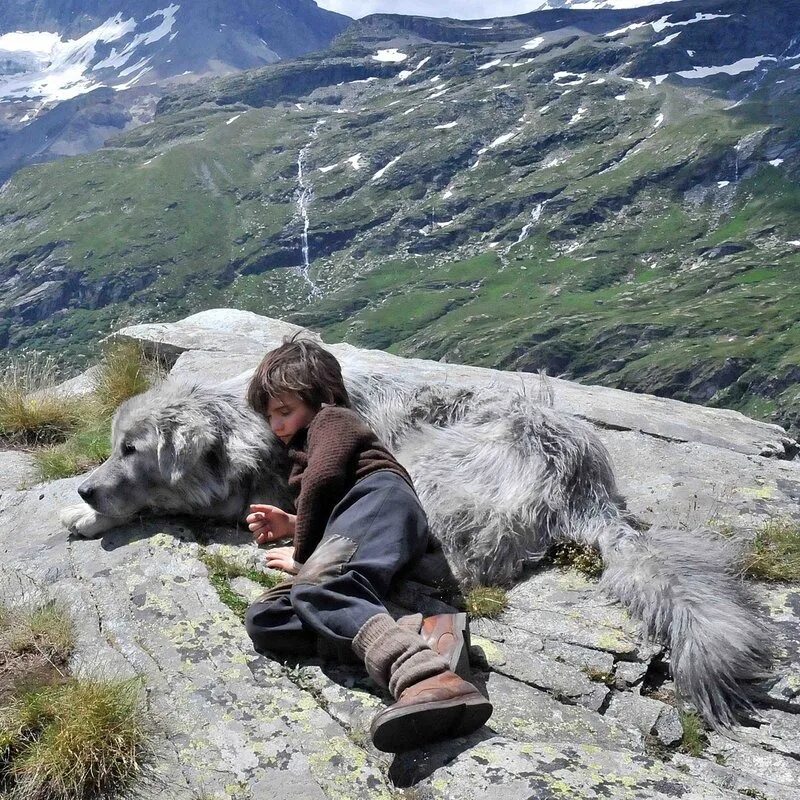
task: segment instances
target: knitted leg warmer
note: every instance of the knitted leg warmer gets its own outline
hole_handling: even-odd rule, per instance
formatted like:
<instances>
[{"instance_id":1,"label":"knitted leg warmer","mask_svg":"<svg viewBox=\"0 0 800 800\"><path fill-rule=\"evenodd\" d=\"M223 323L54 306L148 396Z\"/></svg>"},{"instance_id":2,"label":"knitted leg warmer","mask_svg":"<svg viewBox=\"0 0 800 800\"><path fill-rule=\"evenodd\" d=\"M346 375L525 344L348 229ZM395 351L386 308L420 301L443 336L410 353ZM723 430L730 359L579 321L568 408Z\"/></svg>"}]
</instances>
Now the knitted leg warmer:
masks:
<instances>
[{"instance_id":1,"label":"knitted leg warmer","mask_svg":"<svg viewBox=\"0 0 800 800\"><path fill-rule=\"evenodd\" d=\"M352 643L353 650L363 661L370 676L380 685L389 690L396 700L407 687L450 669L447 661L429 648L419 634L398 623L387 614L382 613L374 616L362 625Z\"/></svg>"},{"instance_id":2,"label":"knitted leg warmer","mask_svg":"<svg viewBox=\"0 0 800 800\"><path fill-rule=\"evenodd\" d=\"M397 624L401 627L413 633L419 634L422 628L423 616L421 613L417 613L404 616L397 620Z\"/></svg>"}]
</instances>

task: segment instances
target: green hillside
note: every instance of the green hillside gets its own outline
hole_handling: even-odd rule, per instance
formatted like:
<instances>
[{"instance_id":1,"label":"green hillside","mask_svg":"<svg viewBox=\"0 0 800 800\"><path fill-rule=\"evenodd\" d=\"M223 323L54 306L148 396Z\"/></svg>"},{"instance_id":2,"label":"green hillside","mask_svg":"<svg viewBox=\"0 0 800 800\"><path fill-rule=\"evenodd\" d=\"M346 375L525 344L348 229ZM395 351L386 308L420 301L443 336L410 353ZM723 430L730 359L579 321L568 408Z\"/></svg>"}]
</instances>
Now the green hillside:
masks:
<instances>
[{"instance_id":1,"label":"green hillside","mask_svg":"<svg viewBox=\"0 0 800 800\"><path fill-rule=\"evenodd\" d=\"M674 75L668 46L655 64L650 27L611 37L571 27L548 29L545 43L532 45L531 14L493 42L436 43L374 20L356 27L330 51L188 90L163 100L156 121L113 141L103 151L19 172L0 192L0 282L3 286L0 340L9 354L32 348L58 354L67 369L77 369L106 331L122 322L168 320L210 307L234 306L314 326L326 337L402 353L511 369L532 370L743 410L752 415L800 428L800 231L798 61L776 57L765 69L700 81ZM303 271L302 190L306 191L310 269ZM402 62L376 61L377 51L395 48L407 56ZM699 24L677 28L683 37L706 35ZM673 75L654 81L656 68Z\"/></svg>"}]
</instances>

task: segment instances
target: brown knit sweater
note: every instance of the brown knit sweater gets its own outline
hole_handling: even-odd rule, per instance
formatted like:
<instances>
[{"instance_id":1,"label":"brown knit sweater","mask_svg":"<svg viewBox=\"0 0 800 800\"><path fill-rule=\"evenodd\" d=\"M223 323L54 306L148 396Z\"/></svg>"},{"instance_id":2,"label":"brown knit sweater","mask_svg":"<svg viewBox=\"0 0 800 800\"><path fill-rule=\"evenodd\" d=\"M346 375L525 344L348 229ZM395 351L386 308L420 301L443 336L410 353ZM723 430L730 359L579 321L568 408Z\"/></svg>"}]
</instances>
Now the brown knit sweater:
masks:
<instances>
[{"instance_id":1,"label":"brown knit sweater","mask_svg":"<svg viewBox=\"0 0 800 800\"><path fill-rule=\"evenodd\" d=\"M406 471L359 416L351 409L334 406L323 406L306 429L298 432L290 442L289 456L293 463L288 484L297 493L296 506L297 516L294 540L296 562L304 563L321 540L333 508L359 480L376 471L388 470L400 476L413 488L412 480Z\"/></svg>"}]
</instances>

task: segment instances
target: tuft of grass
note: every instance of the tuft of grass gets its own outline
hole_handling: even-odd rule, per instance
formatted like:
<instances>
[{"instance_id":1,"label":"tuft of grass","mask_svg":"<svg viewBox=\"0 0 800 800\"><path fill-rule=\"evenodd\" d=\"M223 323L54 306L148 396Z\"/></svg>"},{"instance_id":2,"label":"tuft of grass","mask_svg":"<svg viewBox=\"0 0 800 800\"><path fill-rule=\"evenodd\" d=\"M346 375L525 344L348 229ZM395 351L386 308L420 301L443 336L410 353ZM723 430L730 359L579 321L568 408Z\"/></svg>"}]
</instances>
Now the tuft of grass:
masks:
<instances>
[{"instance_id":1,"label":"tuft of grass","mask_svg":"<svg viewBox=\"0 0 800 800\"><path fill-rule=\"evenodd\" d=\"M28 654L40 654L53 664L65 664L74 648L75 638L74 626L68 612L53 600L35 608L13 609L6 607L0 607L0 656L6 661L15 657Z\"/></svg>"},{"instance_id":2,"label":"tuft of grass","mask_svg":"<svg viewBox=\"0 0 800 800\"><path fill-rule=\"evenodd\" d=\"M699 757L704 751L708 744L708 740L703 723L699 715L695 712L691 712L680 710L679 717L683 731L683 735L680 746L680 749L684 752L695 757Z\"/></svg>"},{"instance_id":3,"label":"tuft of grass","mask_svg":"<svg viewBox=\"0 0 800 800\"><path fill-rule=\"evenodd\" d=\"M586 675L591 681L605 684L606 686L613 687L616 683L615 677L613 673L593 667L587 666L583 670Z\"/></svg>"},{"instance_id":4,"label":"tuft of grass","mask_svg":"<svg viewBox=\"0 0 800 800\"><path fill-rule=\"evenodd\" d=\"M111 421L108 417L96 419L86 419L81 429L62 444L34 452L34 459L40 480L49 481L69 477L87 471L101 463L109 457L111 450L110 438L111 434Z\"/></svg>"},{"instance_id":5,"label":"tuft of grass","mask_svg":"<svg viewBox=\"0 0 800 800\"><path fill-rule=\"evenodd\" d=\"M54 390L58 379L55 359L34 356L24 360L13 360L0 376L0 440L12 446L33 446L46 445L62 441L79 425L85 404L81 399L60 397Z\"/></svg>"},{"instance_id":6,"label":"tuft of grass","mask_svg":"<svg viewBox=\"0 0 800 800\"><path fill-rule=\"evenodd\" d=\"M105 349L103 358L93 379L94 396L102 414L109 416L126 400L147 390L161 374L157 362L146 357L140 344L133 341L118 341Z\"/></svg>"},{"instance_id":7,"label":"tuft of grass","mask_svg":"<svg viewBox=\"0 0 800 800\"><path fill-rule=\"evenodd\" d=\"M551 554L553 562L557 565L563 567L572 567L586 576L592 578L599 578L603 571L604 567L601 555L596 548L574 542L558 542L552 547Z\"/></svg>"},{"instance_id":8,"label":"tuft of grass","mask_svg":"<svg viewBox=\"0 0 800 800\"><path fill-rule=\"evenodd\" d=\"M17 690L10 702L0 710L0 784L12 800L73 800L104 795L127 788L141 772L146 758L149 737L144 714L140 681L81 681L72 679L60 685L31 687Z\"/></svg>"},{"instance_id":9,"label":"tuft of grass","mask_svg":"<svg viewBox=\"0 0 800 800\"><path fill-rule=\"evenodd\" d=\"M508 606L507 592L500 587L478 586L471 590L465 598L465 610L474 617L481 617L490 619L499 617Z\"/></svg>"},{"instance_id":10,"label":"tuft of grass","mask_svg":"<svg viewBox=\"0 0 800 800\"><path fill-rule=\"evenodd\" d=\"M757 531L749 552L745 559L745 572L748 576L765 581L800 581L800 522L786 518L774 518L766 522Z\"/></svg>"},{"instance_id":11,"label":"tuft of grass","mask_svg":"<svg viewBox=\"0 0 800 800\"><path fill-rule=\"evenodd\" d=\"M239 618L243 620L249 604L244 598L233 590L230 585L231 580L238 577L245 577L267 588L272 588L283 580L280 576L263 573L255 569L243 567L225 558L219 554L203 550L198 557L208 570L210 582L216 591L221 601L233 611Z\"/></svg>"}]
</instances>

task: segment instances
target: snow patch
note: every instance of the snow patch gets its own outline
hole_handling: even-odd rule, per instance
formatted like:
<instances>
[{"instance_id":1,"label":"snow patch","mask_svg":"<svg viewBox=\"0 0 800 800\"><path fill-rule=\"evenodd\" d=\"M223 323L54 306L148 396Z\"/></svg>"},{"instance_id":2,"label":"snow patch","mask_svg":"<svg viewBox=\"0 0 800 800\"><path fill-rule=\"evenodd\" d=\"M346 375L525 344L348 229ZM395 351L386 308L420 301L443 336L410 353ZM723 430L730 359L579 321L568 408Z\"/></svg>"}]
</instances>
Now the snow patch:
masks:
<instances>
[{"instance_id":1,"label":"snow patch","mask_svg":"<svg viewBox=\"0 0 800 800\"><path fill-rule=\"evenodd\" d=\"M624 94L615 95L615 99L619 101L622 101L626 99L626 94L622 93Z\"/></svg>"},{"instance_id":2,"label":"snow patch","mask_svg":"<svg viewBox=\"0 0 800 800\"><path fill-rule=\"evenodd\" d=\"M544 41L544 37L539 36L529 40L522 45L522 49L527 50L533 50L539 47Z\"/></svg>"},{"instance_id":3,"label":"snow patch","mask_svg":"<svg viewBox=\"0 0 800 800\"><path fill-rule=\"evenodd\" d=\"M560 71L555 73L554 73L552 81L557 83L561 86L569 86L580 85L586 77L586 73L577 73L565 71ZM574 76L571 79L570 76Z\"/></svg>"},{"instance_id":4,"label":"snow patch","mask_svg":"<svg viewBox=\"0 0 800 800\"><path fill-rule=\"evenodd\" d=\"M775 167L777 167L784 163L784 159L780 158L776 158L776 159L771 160L770 159L769 164Z\"/></svg>"},{"instance_id":5,"label":"snow patch","mask_svg":"<svg viewBox=\"0 0 800 800\"><path fill-rule=\"evenodd\" d=\"M588 109L584 107L579 107L578 111L572 116L568 124L570 126L575 124L581 120L588 113Z\"/></svg>"},{"instance_id":6,"label":"snow patch","mask_svg":"<svg viewBox=\"0 0 800 800\"><path fill-rule=\"evenodd\" d=\"M227 120L226 121L226 125L230 125L242 116L242 114L238 114Z\"/></svg>"},{"instance_id":7,"label":"snow patch","mask_svg":"<svg viewBox=\"0 0 800 800\"><path fill-rule=\"evenodd\" d=\"M450 129L458 125L458 121L453 121L451 122L434 126L434 130L443 130Z\"/></svg>"},{"instance_id":8,"label":"snow patch","mask_svg":"<svg viewBox=\"0 0 800 800\"><path fill-rule=\"evenodd\" d=\"M445 94L449 89L449 87L446 87L429 95L428 99L435 99Z\"/></svg>"},{"instance_id":9,"label":"snow patch","mask_svg":"<svg viewBox=\"0 0 800 800\"><path fill-rule=\"evenodd\" d=\"M545 169L552 168L558 166L566 161L566 158L554 156L547 159L541 164L540 168Z\"/></svg>"},{"instance_id":10,"label":"snow patch","mask_svg":"<svg viewBox=\"0 0 800 800\"><path fill-rule=\"evenodd\" d=\"M489 69L502 63L502 59L495 59L495 60L488 62L477 67L478 70L484 70Z\"/></svg>"},{"instance_id":11,"label":"snow patch","mask_svg":"<svg viewBox=\"0 0 800 800\"><path fill-rule=\"evenodd\" d=\"M318 170L322 173L326 173L331 171L339 166L339 165L338 161L337 163L330 165L318 168Z\"/></svg>"},{"instance_id":12,"label":"snow patch","mask_svg":"<svg viewBox=\"0 0 800 800\"><path fill-rule=\"evenodd\" d=\"M656 128L660 127L664 121L664 114L660 112L657 116L655 121L653 127Z\"/></svg>"},{"instance_id":13,"label":"snow patch","mask_svg":"<svg viewBox=\"0 0 800 800\"><path fill-rule=\"evenodd\" d=\"M400 63L404 61L408 58L407 54L401 52L396 48L391 48L389 49L379 49L372 57L372 59L381 62Z\"/></svg>"},{"instance_id":14,"label":"snow patch","mask_svg":"<svg viewBox=\"0 0 800 800\"><path fill-rule=\"evenodd\" d=\"M126 77L131 74L143 68L152 59L148 58L141 59L135 64L120 71L119 74L120 77Z\"/></svg>"},{"instance_id":15,"label":"snow patch","mask_svg":"<svg viewBox=\"0 0 800 800\"><path fill-rule=\"evenodd\" d=\"M515 130L504 134L498 137L489 144L488 147L478 152L485 152L486 149L493 149L507 142L516 136L520 132Z\"/></svg>"},{"instance_id":16,"label":"snow patch","mask_svg":"<svg viewBox=\"0 0 800 800\"><path fill-rule=\"evenodd\" d=\"M731 14L708 14L697 12L693 18L688 20L673 23L668 21L671 15L667 15L652 23L653 30L657 33L669 27L680 27L714 19L727 18L731 17Z\"/></svg>"},{"instance_id":17,"label":"snow patch","mask_svg":"<svg viewBox=\"0 0 800 800\"><path fill-rule=\"evenodd\" d=\"M669 35L663 39L655 43L654 46L665 46L682 34L681 30L677 32Z\"/></svg>"},{"instance_id":18,"label":"snow patch","mask_svg":"<svg viewBox=\"0 0 800 800\"><path fill-rule=\"evenodd\" d=\"M388 163L374 174L371 179L373 181L377 180L383 176L386 172L389 169L400 160L401 156L397 156Z\"/></svg>"},{"instance_id":19,"label":"snow patch","mask_svg":"<svg viewBox=\"0 0 800 800\"><path fill-rule=\"evenodd\" d=\"M758 57L744 58L739 60L731 64L719 66L695 67L691 70L676 72L678 76L689 79L698 79L712 76L720 74L737 75L745 72L752 71L759 67L763 62L776 62L777 58L769 56L756 56Z\"/></svg>"},{"instance_id":20,"label":"snow patch","mask_svg":"<svg viewBox=\"0 0 800 800\"><path fill-rule=\"evenodd\" d=\"M647 26L650 23L646 22L636 22L624 27L609 32L604 35L607 37L615 37L623 35L631 31Z\"/></svg>"},{"instance_id":21,"label":"snow patch","mask_svg":"<svg viewBox=\"0 0 800 800\"><path fill-rule=\"evenodd\" d=\"M730 181L725 180L723 181L719 181L718 180L717 185L719 188L723 188L729 185L730 185Z\"/></svg>"},{"instance_id":22,"label":"snow patch","mask_svg":"<svg viewBox=\"0 0 800 800\"><path fill-rule=\"evenodd\" d=\"M414 74L426 64L430 60L431 56L426 56L418 62L418 63L413 69L409 70L403 70L398 74L398 78L400 82L404 81L409 77Z\"/></svg>"},{"instance_id":23,"label":"snow patch","mask_svg":"<svg viewBox=\"0 0 800 800\"><path fill-rule=\"evenodd\" d=\"M46 102L60 101L72 98L104 84L96 82L87 74L100 69L121 69L129 62L139 47L157 42L169 34L174 25L179 5L171 4L166 8L156 11L144 18L143 23L159 16L163 19L156 27L136 35L118 53L115 47L107 57L93 64L98 44L116 42L137 30L140 25L133 17L124 20L122 11L77 39L64 40L57 34L50 32L12 32L0 36L0 50L26 55L34 67L31 72L14 74L0 81L0 99L41 98ZM140 58L138 62L122 71L118 77L125 77L138 71L136 76L123 85L115 85L116 89L127 88L149 70L146 66L149 58Z\"/></svg>"},{"instance_id":24,"label":"snow patch","mask_svg":"<svg viewBox=\"0 0 800 800\"><path fill-rule=\"evenodd\" d=\"M346 163L349 163L352 169L357 170L361 169L362 166L361 161L362 153L357 153L357 154L345 160Z\"/></svg>"}]
</instances>

